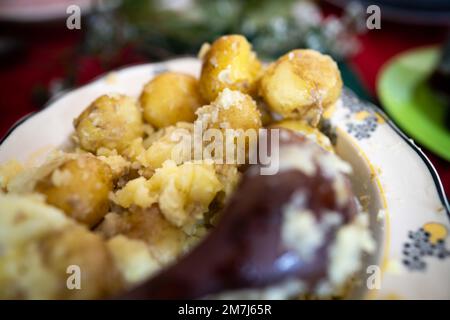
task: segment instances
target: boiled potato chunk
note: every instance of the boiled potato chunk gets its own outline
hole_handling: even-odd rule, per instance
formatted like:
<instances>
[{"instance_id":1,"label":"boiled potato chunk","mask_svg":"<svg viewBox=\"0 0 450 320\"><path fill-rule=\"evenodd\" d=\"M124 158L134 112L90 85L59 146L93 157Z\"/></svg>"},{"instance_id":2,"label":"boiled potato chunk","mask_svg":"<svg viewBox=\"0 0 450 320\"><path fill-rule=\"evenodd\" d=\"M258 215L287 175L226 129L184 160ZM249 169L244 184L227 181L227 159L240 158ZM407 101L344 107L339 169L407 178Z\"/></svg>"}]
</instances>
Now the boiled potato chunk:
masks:
<instances>
[{"instance_id":1,"label":"boiled potato chunk","mask_svg":"<svg viewBox=\"0 0 450 320\"><path fill-rule=\"evenodd\" d=\"M167 160L162 167L157 169L152 177L148 180L142 177L131 180L121 189L112 196L112 200L118 205L124 208L129 208L136 206L143 208L148 208L157 203L161 212L165 219L175 226L182 228L186 233L191 234L195 229L195 224L203 218L203 214L207 212L209 206L219 192L223 190L223 186L219 179L214 167L211 163L197 163L187 162L177 166L175 162L171 160Z\"/></svg>"},{"instance_id":2,"label":"boiled potato chunk","mask_svg":"<svg viewBox=\"0 0 450 320\"><path fill-rule=\"evenodd\" d=\"M223 145L222 152L216 153L219 150L214 150L214 154L210 155L221 163L236 164L243 164L248 155L256 150L256 144L259 131L262 125L261 114L255 102L250 96L239 91L232 90L225 88L212 103L197 110L198 119L196 123L201 122L202 128L208 132L222 130L219 136Z\"/></svg>"},{"instance_id":3,"label":"boiled potato chunk","mask_svg":"<svg viewBox=\"0 0 450 320\"><path fill-rule=\"evenodd\" d=\"M59 279L60 291L60 298L65 299L88 299L110 297L117 293L123 289L123 279L107 246L101 237L80 226L75 226L52 233L51 233L41 239L36 243L36 247L39 248L42 259L48 265L51 272ZM77 269L68 269L69 266L79 267L81 277L80 286L81 290L68 290L66 284L70 273ZM77 284L74 280L72 283Z\"/></svg>"},{"instance_id":4,"label":"boiled potato chunk","mask_svg":"<svg viewBox=\"0 0 450 320\"><path fill-rule=\"evenodd\" d=\"M305 120L309 122L316 126L324 109L335 102L339 98L342 88L342 82L339 70L336 63L328 56L313 50L302 50L294 50L283 56L268 67L261 80L260 89L260 93L271 110L281 115L285 118Z\"/></svg>"},{"instance_id":5,"label":"boiled potato chunk","mask_svg":"<svg viewBox=\"0 0 450 320\"><path fill-rule=\"evenodd\" d=\"M165 72L157 76L145 85L140 97L140 102L143 109L144 118L148 123L157 128L173 125L180 121L191 122L195 121L195 110L203 104L203 99L200 94L198 80L192 76L185 74L173 72Z\"/></svg>"},{"instance_id":6,"label":"boiled potato chunk","mask_svg":"<svg viewBox=\"0 0 450 320\"><path fill-rule=\"evenodd\" d=\"M1 164L0 165L0 191L6 191L9 183L12 179L22 172L23 172L24 168L22 164L16 160L11 160L5 163Z\"/></svg>"},{"instance_id":7,"label":"boiled potato chunk","mask_svg":"<svg viewBox=\"0 0 450 320\"><path fill-rule=\"evenodd\" d=\"M257 130L262 127L261 114L255 102L252 97L239 91L233 90L227 88L222 91L212 103L197 110L198 120L202 121L204 129L208 128L225 129L227 128L236 130L240 129L244 130L251 129Z\"/></svg>"},{"instance_id":8,"label":"boiled potato chunk","mask_svg":"<svg viewBox=\"0 0 450 320\"><path fill-rule=\"evenodd\" d=\"M189 234L194 226L194 224L203 218L203 214L207 212L210 204L216 195L223 187L215 172L213 165L207 164L201 164L187 163L177 166L172 161L166 161L162 168L157 169L154 175L149 181L148 186L151 193L155 193L159 195L158 204L164 217L175 226L182 227Z\"/></svg>"},{"instance_id":9,"label":"boiled potato chunk","mask_svg":"<svg viewBox=\"0 0 450 320\"><path fill-rule=\"evenodd\" d=\"M113 150L114 149L121 153L128 147L133 140L143 135L143 130L142 115L140 109L136 103L132 98L122 95L103 95L95 100L74 122L74 126L76 131L76 137L81 147L86 150L94 153L101 147Z\"/></svg>"},{"instance_id":10,"label":"boiled potato chunk","mask_svg":"<svg viewBox=\"0 0 450 320\"><path fill-rule=\"evenodd\" d=\"M117 235L109 240L107 243L108 248L112 255L116 264L124 279L126 286L130 287L143 281L161 268L160 264L151 254L145 242L140 240L132 239L122 235Z\"/></svg>"},{"instance_id":11,"label":"boiled potato chunk","mask_svg":"<svg viewBox=\"0 0 450 320\"><path fill-rule=\"evenodd\" d=\"M183 155L183 145L181 142L183 137L188 136L193 141L194 126L192 123L182 122L178 122L176 125L163 128L157 131L154 136L155 139L151 145L137 157L137 161L144 167L154 170L161 167L166 160L173 160L179 163L190 160L192 156L192 152Z\"/></svg>"},{"instance_id":12,"label":"boiled potato chunk","mask_svg":"<svg viewBox=\"0 0 450 320\"><path fill-rule=\"evenodd\" d=\"M46 202L62 210L69 216L78 221L91 227L97 224L108 211L109 207L108 193L113 189L112 174L110 167L102 161L88 154L84 154L65 162L36 183L35 190L36 191L46 196Z\"/></svg>"},{"instance_id":13,"label":"boiled potato chunk","mask_svg":"<svg viewBox=\"0 0 450 320\"><path fill-rule=\"evenodd\" d=\"M68 219L60 210L46 204L36 196L26 196L11 194L5 195L0 193L0 246L2 250L0 257L0 299L96 299L108 297L122 289L122 278L115 265L112 257L101 237L95 235L85 228ZM76 286L77 282L74 277L70 277L76 274L80 276L79 280L80 289L69 290L67 284Z\"/></svg>"},{"instance_id":14,"label":"boiled potato chunk","mask_svg":"<svg viewBox=\"0 0 450 320\"><path fill-rule=\"evenodd\" d=\"M214 42L207 53L203 56L203 63L200 80L200 90L202 95L208 102L213 101L222 90L226 88L251 94L255 91L261 71L261 64L252 50L250 44L243 36L237 35L230 35L221 37Z\"/></svg>"}]
</instances>

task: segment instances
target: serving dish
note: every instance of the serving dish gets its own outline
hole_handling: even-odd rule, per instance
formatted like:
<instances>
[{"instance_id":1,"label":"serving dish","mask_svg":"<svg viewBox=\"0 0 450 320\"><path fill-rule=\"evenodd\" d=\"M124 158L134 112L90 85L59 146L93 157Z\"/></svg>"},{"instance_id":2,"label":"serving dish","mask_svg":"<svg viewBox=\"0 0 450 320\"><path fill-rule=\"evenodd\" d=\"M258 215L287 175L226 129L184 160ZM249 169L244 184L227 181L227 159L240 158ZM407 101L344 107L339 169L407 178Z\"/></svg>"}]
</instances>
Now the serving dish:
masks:
<instances>
[{"instance_id":1,"label":"serving dish","mask_svg":"<svg viewBox=\"0 0 450 320\"><path fill-rule=\"evenodd\" d=\"M352 182L355 193L367 206L371 219L371 229L378 246L377 253L367 258L366 267L359 276L359 284L349 297L354 298L383 299L450 299L450 242L449 229L450 209L437 173L420 149L409 139L376 107L358 100L349 90L345 90L337 105L325 112L322 128L332 140L339 156L350 163L353 168ZM40 163L48 153L57 148L63 148L70 143L69 137L73 131L72 122L92 100L104 93L121 93L136 97L144 84L157 74L164 71L175 71L198 75L201 66L199 60L192 58L182 58L159 63L134 66L115 71L84 86L69 92L50 102L47 108L18 122L0 142L0 163L14 158L29 165Z\"/></svg>"}]
</instances>

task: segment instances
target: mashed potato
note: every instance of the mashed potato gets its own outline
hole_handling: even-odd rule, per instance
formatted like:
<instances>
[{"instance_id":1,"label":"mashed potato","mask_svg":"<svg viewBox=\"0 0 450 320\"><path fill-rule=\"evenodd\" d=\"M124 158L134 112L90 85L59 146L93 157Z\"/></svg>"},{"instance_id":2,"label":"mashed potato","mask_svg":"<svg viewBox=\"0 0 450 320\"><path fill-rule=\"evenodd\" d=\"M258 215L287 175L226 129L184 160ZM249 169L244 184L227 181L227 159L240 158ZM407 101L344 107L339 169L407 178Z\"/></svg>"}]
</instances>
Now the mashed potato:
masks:
<instances>
[{"instance_id":1,"label":"mashed potato","mask_svg":"<svg viewBox=\"0 0 450 320\"><path fill-rule=\"evenodd\" d=\"M165 218L176 227L184 227L187 232L194 226L197 221L203 219L203 214L207 212L209 206L219 191L223 191L224 187L217 176L213 164L201 163L203 164L186 162L178 167L173 161L169 160L164 163L162 167L156 170L154 175L148 180L142 177L130 181L113 195L112 200L119 205L126 208L136 205L142 208L147 208L158 202L160 209Z\"/></svg>"},{"instance_id":2,"label":"mashed potato","mask_svg":"<svg viewBox=\"0 0 450 320\"><path fill-rule=\"evenodd\" d=\"M161 264L152 256L145 242L140 240L130 239L122 235L117 235L109 240L107 243L108 248L112 254L114 260L123 277L128 288L143 281L149 277L161 268Z\"/></svg>"},{"instance_id":3,"label":"mashed potato","mask_svg":"<svg viewBox=\"0 0 450 320\"><path fill-rule=\"evenodd\" d=\"M121 234L131 239L143 241L147 246L152 258L156 260L158 264L165 265L171 262L183 253L188 247L187 242L188 236L180 229L174 226L165 219L156 205L146 209L134 209L119 213L112 212L107 214L103 222L97 227L96 231L104 237L108 239Z\"/></svg>"},{"instance_id":4,"label":"mashed potato","mask_svg":"<svg viewBox=\"0 0 450 320\"><path fill-rule=\"evenodd\" d=\"M105 244L100 237L93 234L83 227L76 224L57 209L47 205L38 196L25 196L0 194L0 246L2 250L0 257L0 298L5 299L89 299L105 297L116 293L122 289L122 279ZM67 285L69 275L68 271L70 266L77 266L81 272L80 285L81 289L70 290Z\"/></svg>"}]
</instances>

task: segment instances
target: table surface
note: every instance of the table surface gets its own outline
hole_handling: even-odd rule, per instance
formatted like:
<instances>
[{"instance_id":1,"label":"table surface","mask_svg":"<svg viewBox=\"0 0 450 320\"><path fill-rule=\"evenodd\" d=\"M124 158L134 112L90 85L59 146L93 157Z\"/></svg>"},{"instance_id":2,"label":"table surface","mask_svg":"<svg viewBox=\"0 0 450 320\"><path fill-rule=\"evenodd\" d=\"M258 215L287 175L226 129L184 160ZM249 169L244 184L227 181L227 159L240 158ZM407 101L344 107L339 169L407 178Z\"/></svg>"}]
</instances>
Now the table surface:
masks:
<instances>
[{"instance_id":1,"label":"table surface","mask_svg":"<svg viewBox=\"0 0 450 320\"><path fill-rule=\"evenodd\" d=\"M14 61L0 62L0 136L4 135L15 122L30 112L34 112L42 108L42 103L37 102L35 98L41 87L47 86L66 76L69 68L75 68L75 84L80 85L107 71L95 57L83 56L74 56L73 53L82 36L80 31L72 31L52 25L36 28L20 28L16 30L8 30L9 35L19 33L27 47L23 54ZM444 30L438 28L410 27L401 26L391 23L383 22L381 30L373 30L360 36L361 48L360 52L349 61L350 66L373 97L377 101L375 91L377 77L383 64L395 55L411 48L433 44L441 43L445 36ZM448 197L450 196L450 163L423 149L436 168L441 178ZM117 66L149 62L131 50L124 50L116 56ZM0 34L5 33L5 29L0 26Z\"/></svg>"}]
</instances>

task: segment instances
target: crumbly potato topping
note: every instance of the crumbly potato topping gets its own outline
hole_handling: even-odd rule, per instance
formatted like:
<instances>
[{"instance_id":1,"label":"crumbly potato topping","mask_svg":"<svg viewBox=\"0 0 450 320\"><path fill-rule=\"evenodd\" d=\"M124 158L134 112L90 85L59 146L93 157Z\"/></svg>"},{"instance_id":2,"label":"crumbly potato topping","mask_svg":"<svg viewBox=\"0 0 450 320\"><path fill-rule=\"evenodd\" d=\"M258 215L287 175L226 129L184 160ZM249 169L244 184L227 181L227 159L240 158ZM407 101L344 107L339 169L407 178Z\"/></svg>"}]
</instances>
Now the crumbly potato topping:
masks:
<instances>
[{"instance_id":1,"label":"crumbly potato topping","mask_svg":"<svg viewBox=\"0 0 450 320\"><path fill-rule=\"evenodd\" d=\"M125 208L130 208L133 204L142 208L148 208L157 202L165 218L176 227L185 227L188 231L197 221L202 219L204 213L206 213L210 204L219 191L224 190L224 186L220 181L218 176L212 163L197 163L187 162L178 166L171 159L164 162L162 167L157 169L152 177L147 180L142 177L137 178L128 182L124 187L111 196L112 201Z\"/></svg>"},{"instance_id":2,"label":"crumbly potato topping","mask_svg":"<svg viewBox=\"0 0 450 320\"><path fill-rule=\"evenodd\" d=\"M131 239L123 235L117 235L107 241L107 246L111 253L116 264L123 276L127 286L129 287L143 281L160 269L161 265L151 254L144 241L140 240Z\"/></svg>"},{"instance_id":3,"label":"crumbly potato topping","mask_svg":"<svg viewBox=\"0 0 450 320\"><path fill-rule=\"evenodd\" d=\"M217 96L221 92L226 88L251 94L255 92L257 87L257 83L262 71L262 66L256 55L252 50L251 46L245 37L238 35L227 35L219 38L211 44L209 48L203 50L202 55L203 64L199 82L200 87L200 91L206 101L213 101Z\"/></svg>"},{"instance_id":4,"label":"crumbly potato topping","mask_svg":"<svg viewBox=\"0 0 450 320\"><path fill-rule=\"evenodd\" d=\"M261 115L254 100L248 95L238 91L225 88L210 105L207 105L199 109L196 113L204 128L223 128L240 129L244 130L251 129L258 130L261 126Z\"/></svg>"},{"instance_id":5,"label":"crumbly potato topping","mask_svg":"<svg viewBox=\"0 0 450 320\"><path fill-rule=\"evenodd\" d=\"M1 165L0 166L0 190L6 191L9 181L16 176L22 171L24 170L24 168L22 164L16 160L11 160Z\"/></svg>"},{"instance_id":6,"label":"crumbly potato topping","mask_svg":"<svg viewBox=\"0 0 450 320\"><path fill-rule=\"evenodd\" d=\"M176 227L166 220L157 206L153 206L147 209L133 208L130 210L119 213L114 212L108 213L102 223L96 228L96 232L108 239L120 234L132 239L144 241L152 257L162 265L166 265L174 260L189 248L190 244L188 235L179 228Z\"/></svg>"},{"instance_id":7,"label":"crumbly potato topping","mask_svg":"<svg viewBox=\"0 0 450 320\"><path fill-rule=\"evenodd\" d=\"M122 95L103 95L94 101L79 117L74 120L74 125L79 144L84 149L91 152L96 152L99 148L104 147L110 149L115 149L120 152L124 151L134 139L142 136L143 132L142 113L136 101L130 97Z\"/></svg>"},{"instance_id":8,"label":"crumbly potato topping","mask_svg":"<svg viewBox=\"0 0 450 320\"><path fill-rule=\"evenodd\" d=\"M181 148L183 147L181 139L185 136L193 136L194 127L192 123L182 122L178 122L176 125L167 127L159 130L154 134L154 139L150 146L139 154L136 159L143 167L147 167L155 170L161 167L166 160L172 160L181 163L190 160L192 153L184 155L181 152Z\"/></svg>"},{"instance_id":9,"label":"crumbly potato topping","mask_svg":"<svg viewBox=\"0 0 450 320\"><path fill-rule=\"evenodd\" d=\"M13 194L0 194L0 247L2 251L0 258L0 299L94 299L117 293L122 287L122 276L115 267L111 255L102 239L64 215L60 210L44 203L42 197L28 196ZM74 265L82 271L80 285L84 290L69 290L66 284L69 267Z\"/></svg>"}]
</instances>

